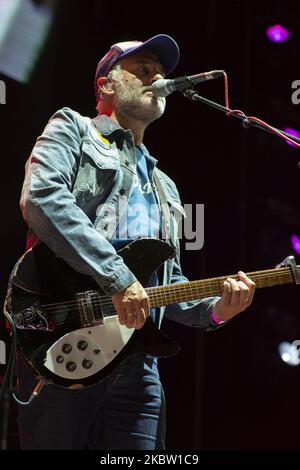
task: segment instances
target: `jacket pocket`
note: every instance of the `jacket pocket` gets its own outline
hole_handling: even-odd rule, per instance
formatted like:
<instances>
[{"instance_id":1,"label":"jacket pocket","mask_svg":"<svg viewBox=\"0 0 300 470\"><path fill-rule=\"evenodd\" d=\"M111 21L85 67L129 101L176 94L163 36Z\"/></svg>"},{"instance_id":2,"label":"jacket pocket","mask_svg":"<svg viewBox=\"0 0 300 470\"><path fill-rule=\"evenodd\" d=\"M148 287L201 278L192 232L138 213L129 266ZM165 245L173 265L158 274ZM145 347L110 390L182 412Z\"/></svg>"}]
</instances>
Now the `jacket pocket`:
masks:
<instances>
[{"instance_id":1,"label":"jacket pocket","mask_svg":"<svg viewBox=\"0 0 300 470\"><path fill-rule=\"evenodd\" d=\"M120 166L119 161L118 155L115 150L100 149L95 147L92 142L88 141L84 141L82 145L83 163L88 163L94 165L98 168L104 170L118 170Z\"/></svg>"},{"instance_id":2,"label":"jacket pocket","mask_svg":"<svg viewBox=\"0 0 300 470\"><path fill-rule=\"evenodd\" d=\"M108 191L112 189L117 178L119 167L119 160L117 155L105 155L95 148L92 143L88 141L84 141L82 144L82 148L81 159L73 189L73 193L77 199L77 203L81 205L86 203L93 204L99 201L99 197L104 198Z\"/></svg>"}]
</instances>

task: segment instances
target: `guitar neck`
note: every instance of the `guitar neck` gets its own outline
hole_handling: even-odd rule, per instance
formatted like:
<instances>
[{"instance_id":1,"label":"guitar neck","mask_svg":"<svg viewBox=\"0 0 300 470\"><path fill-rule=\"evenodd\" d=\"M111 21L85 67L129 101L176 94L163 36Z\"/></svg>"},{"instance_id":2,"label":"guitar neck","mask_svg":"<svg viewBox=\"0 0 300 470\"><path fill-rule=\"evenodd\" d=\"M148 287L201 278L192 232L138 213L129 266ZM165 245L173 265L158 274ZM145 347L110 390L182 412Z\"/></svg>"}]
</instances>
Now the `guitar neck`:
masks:
<instances>
[{"instance_id":1,"label":"guitar neck","mask_svg":"<svg viewBox=\"0 0 300 470\"><path fill-rule=\"evenodd\" d=\"M164 286L146 288L149 297L150 307L158 307L166 305L175 304L184 301L199 299L209 297L217 296L222 294L223 286L224 281L229 277L238 280L238 275L231 275L229 276L225 276L207 279L175 284ZM257 288L264 288L293 283L295 283L295 281L292 270L288 265L277 269L271 269L247 273L247 276L255 282ZM299 271L300 266L297 266L297 271Z\"/></svg>"}]
</instances>

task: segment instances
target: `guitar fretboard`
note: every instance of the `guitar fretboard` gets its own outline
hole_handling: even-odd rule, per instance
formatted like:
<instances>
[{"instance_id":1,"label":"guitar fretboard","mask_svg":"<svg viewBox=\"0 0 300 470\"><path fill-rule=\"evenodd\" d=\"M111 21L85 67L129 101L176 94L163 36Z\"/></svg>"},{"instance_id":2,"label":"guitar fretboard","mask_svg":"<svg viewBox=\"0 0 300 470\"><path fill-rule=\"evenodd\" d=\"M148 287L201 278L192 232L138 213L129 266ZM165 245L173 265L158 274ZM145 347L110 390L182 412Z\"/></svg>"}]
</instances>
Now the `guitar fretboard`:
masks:
<instances>
[{"instance_id":1,"label":"guitar fretboard","mask_svg":"<svg viewBox=\"0 0 300 470\"><path fill-rule=\"evenodd\" d=\"M159 307L165 305L174 304L185 301L220 295L222 294L223 286L224 281L229 277L237 280L239 279L237 275L232 275L230 276L225 276L176 284L165 286L146 288L149 298L151 307ZM286 266L278 269L271 269L247 273L247 276L251 278L256 284L256 288L262 288L294 283L294 277L290 267ZM299 266L297 266L297 270L299 271Z\"/></svg>"}]
</instances>

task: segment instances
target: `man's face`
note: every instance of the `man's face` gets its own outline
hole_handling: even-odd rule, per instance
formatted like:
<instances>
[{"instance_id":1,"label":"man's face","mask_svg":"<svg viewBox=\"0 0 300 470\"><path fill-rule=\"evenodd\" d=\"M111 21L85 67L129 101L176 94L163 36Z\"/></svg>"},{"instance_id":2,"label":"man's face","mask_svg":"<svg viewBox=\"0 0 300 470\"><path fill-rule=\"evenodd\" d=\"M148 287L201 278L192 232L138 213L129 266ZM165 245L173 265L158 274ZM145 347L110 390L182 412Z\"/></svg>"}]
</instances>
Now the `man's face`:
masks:
<instances>
[{"instance_id":1,"label":"man's face","mask_svg":"<svg viewBox=\"0 0 300 470\"><path fill-rule=\"evenodd\" d=\"M164 77L164 71L160 62L156 56L150 52L146 51L142 51L120 60L121 69L118 74L113 75L114 86L115 90L114 105L115 110L122 114L126 114L128 118L133 118L144 122L148 124L161 116L164 112L166 103L165 98L155 97L151 91L151 84L156 80Z\"/></svg>"}]
</instances>

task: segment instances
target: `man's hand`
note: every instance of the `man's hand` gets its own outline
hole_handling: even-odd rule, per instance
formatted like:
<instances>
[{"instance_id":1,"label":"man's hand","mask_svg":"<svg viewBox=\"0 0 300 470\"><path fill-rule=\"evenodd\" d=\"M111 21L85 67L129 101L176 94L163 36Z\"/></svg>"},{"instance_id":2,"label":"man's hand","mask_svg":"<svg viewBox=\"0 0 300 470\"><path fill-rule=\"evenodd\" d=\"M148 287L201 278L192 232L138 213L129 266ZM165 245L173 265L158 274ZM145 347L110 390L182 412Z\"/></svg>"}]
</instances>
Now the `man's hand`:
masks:
<instances>
[{"instance_id":1,"label":"man's hand","mask_svg":"<svg viewBox=\"0 0 300 470\"><path fill-rule=\"evenodd\" d=\"M141 284L137 281L136 281L124 290L118 293L113 295L112 298L114 305L118 314L120 325L126 325L126 327L131 328L141 329L150 313L149 302L148 296L145 290Z\"/></svg>"},{"instance_id":2,"label":"man's hand","mask_svg":"<svg viewBox=\"0 0 300 470\"><path fill-rule=\"evenodd\" d=\"M222 296L215 304L213 310L217 318L223 322L232 318L249 307L253 299L255 288L255 283L249 278L248 278L244 272L240 271L238 273L239 280L237 281L231 278L227 278L224 284Z\"/></svg>"}]
</instances>

